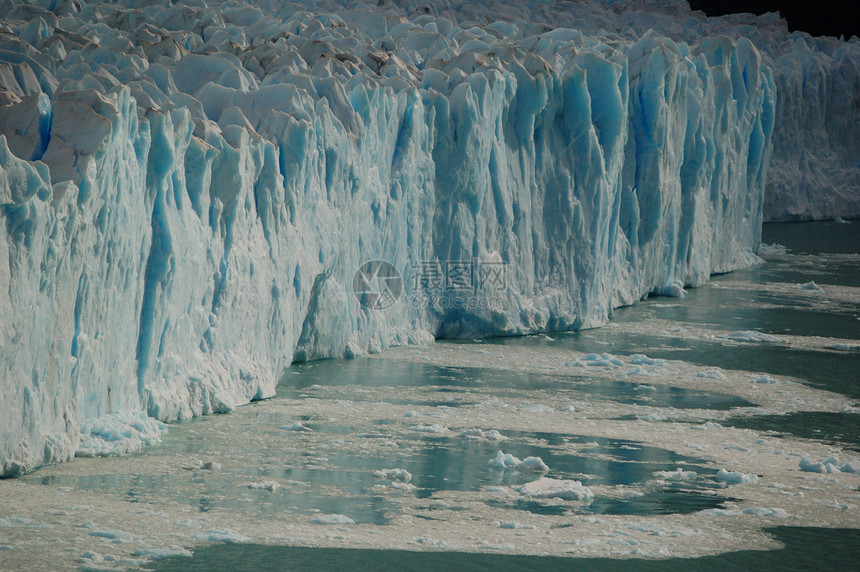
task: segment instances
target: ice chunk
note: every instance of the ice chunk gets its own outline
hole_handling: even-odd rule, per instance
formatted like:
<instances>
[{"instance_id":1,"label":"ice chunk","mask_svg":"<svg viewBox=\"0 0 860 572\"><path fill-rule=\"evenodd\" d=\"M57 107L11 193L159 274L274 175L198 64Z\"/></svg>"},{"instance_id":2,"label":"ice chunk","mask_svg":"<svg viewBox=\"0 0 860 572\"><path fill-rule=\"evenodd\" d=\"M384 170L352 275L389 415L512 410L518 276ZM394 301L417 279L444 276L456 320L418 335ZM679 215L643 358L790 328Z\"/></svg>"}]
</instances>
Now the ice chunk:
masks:
<instances>
[{"instance_id":1,"label":"ice chunk","mask_svg":"<svg viewBox=\"0 0 860 572\"><path fill-rule=\"evenodd\" d=\"M813 280L809 282L795 285L796 289L804 290L814 292L821 292L822 288L817 285Z\"/></svg>"},{"instance_id":2,"label":"ice chunk","mask_svg":"<svg viewBox=\"0 0 860 572\"><path fill-rule=\"evenodd\" d=\"M340 514L325 514L314 518L311 522L315 524L328 525L344 525L355 524L355 521L350 517Z\"/></svg>"},{"instance_id":3,"label":"ice chunk","mask_svg":"<svg viewBox=\"0 0 860 572\"><path fill-rule=\"evenodd\" d=\"M499 449L495 458L488 462L489 465L496 468L520 470L523 471L537 471L546 472L550 468L538 457L531 456L521 460L510 454L506 454Z\"/></svg>"},{"instance_id":4,"label":"ice chunk","mask_svg":"<svg viewBox=\"0 0 860 572\"><path fill-rule=\"evenodd\" d=\"M119 530L95 530L89 533L92 536L114 540L125 542L135 540L138 536L127 532Z\"/></svg>"},{"instance_id":5,"label":"ice chunk","mask_svg":"<svg viewBox=\"0 0 860 572\"><path fill-rule=\"evenodd\" d=\"M194 534L194 538L198 540L231 544L248 542L250 539L245 536L228 529L220 530L214 528L203 533Z\"/></svg>"},{"instance_id":6,"label":"ice chunk","mask_svg":"<svg viewBox=\"0 0 860 572\"><path fill-rule=\"evenodd\" d=\"M769 518L777 518L781 519L785 518L789 518L789 516L784 509L778 508L751 507L742 510L742 513Z\"/></svg>"},{"instance_id":7,"label":"ice chunk","mask_svg":"<svg viewBox=\"0 0 860 572\"><path fill-rule=\"evenodd\" d=\"M728 334L728 338L735 341L750 342L756 342L777 343L782 341L779 337L760 332L748 330L736 331Z\"/></svg>"},{"instance_id":8,"label":"ice chunk","mask_svg":"<svg viewBox=\"0 0 860 572\"><path fill-rule=\"evenodd\" d=\"M537 528L533 525L525 524L521 524L517 522L512 521L510 522L503 522L499 524L499 527L503 529L522 530L534 530Z\"/></svg>"},{"instance_id":9,"label":"ice chunk","mask_svg":"<svg viewBox=\"0 0 860 572\"><path fill-rule=\"evenodd\" d=\"M85 420L80 427L80 442L75 454L79 457L89 457L115 455L137 451L144 446L160 442L162 434L167 430L166 425L158 420L147 417L144 413L116 413L95 419Z\"/></svg>"},{"instance_id":10,"label":"ice chunk","mask_svg":"<svg viewBox=\"0 0 860 572\"><path fill-rule=\"evenodd\" d=\"M248 484L248 488L259 490L267 490L271 492L275 492L280 486L276 481L270 480L266 480L268 481L252 483Z\"/></svg>"},{"instance_id":11,"label":"ice chunk","mask_svg":"<svg viewBox=\"0 0 860 572\"><path fill-rule=\"evenodd\" d=\"M800 470L805 472L826 473L838 473L842 472L855 473L860 472L860 459L852 459L844 463L840 462L836 457L829 457L825 459L817 461L813 461L806 457L802 457L799 463Z\"/></svg>"},{"instance_id":12,"label":"ice chunk","mask_svg":"<svg viewBox=\"0 0 860 572\"><path fill-rule=\"evenodd\" d=\"M656 477L663 480L674 481L678 481L695 480L698 476L695 471L686 471L679 467L673 471L658 471L651 473Z\"/></svg>"},{"instance_id":13,"label":"ice chunk","mask_svg":"<svg viewBox=\"0 0 860 572\"><path fill-rule=\"evenodd\" d=\"M575 480L559 480L543 477L539 479L514 488L526 497L540 499L549 499L556 498L566 500L590 500L595 496L590 488Z\"/></svg>"},{"instance_id":14,"label":"ice chunk","mask_svg":"<svg viewBox=\"0 0 860 572\"><path fill-rule=\"evenodd\" d=\"M443 426L439 424L424 424L411 426L408 428L413 431L425 433L436 434L440 434L448 432L448 428Z\"/></svg>"},{"instance_id":15,"label":"ice chunk","mask_svg":"<svg viewBox=\"0 0 860 572\"><path fill-rule=\"evenodd\" d=\"M291 424L278 427L284 431L302 432L314 432L311 428L306 427L302 422L298 421Z\"/></svg>"},{"instance_id":16,"label":"ice chunk","mask_svg":"<svg viewBox=\"0 0 860 572\"><path fill-rule=\"evenodd\" d=\"M635 354L631 356L630 363L636 365L659 366L663 365L663 360L654 358L651 358L644 354Z\"/></svg>"},{"instance_id":17,"label":"ice chunk","mask_svg":"<svg viewBox=\"0 0 860 572\"><path fill-rule=\"evenodd\" d=\"M191 557L192 555L191 551L183 548L146 548L142 549L138 549L133 552L133 556L146 558L152 560L160 560L179 557Z\"/></svg>"},{"instance_id":18,"label":"ice chunk","mask_svg":"<svg viewBox=\"0 0 860 572\"><path fill-rule=\"evenodd\" d=\"M374 471L373 475L377 478L386 479L407 483L412 479L412 475L408 470L396 468L394 469L385 469Z\"/></svg>"},{"instance_id":19,"label":"ice chunk","mask_svg":"<svg viewBox=\"0 0 860 572\"><path fill-rule=\"evenodd\" d=\"M758 254L762 256L778 256L785 255L790 251L783 245L774 243L772 244L768 244L762 243L759 247Z\"/></svg>"},{"instance_id":20,"label":"ice chunk","mask_svg":"<svg viewBox=\"0 0 860 572\"><path fill-rule=\"evenodd\" d=\"M717 480L726 483L733 484L754 483L758 482L758 476L753 474L746 474L741 472L729 471L725 469L720 469L717 474Z\"/></svg>"},{"instance_id":21,"label":"ice chunk","mask_svg":"<svg viewBox=\"0 0 860 572\"><path fill-rule=\"evenodd\" d=\"M492 441L503 441L508 440L508 438L495 429L489 430L485 430L478 428L473 428L469 429L465 429L460 432L460 436L470 439L476 439Z\"/></svg>"}]
</instances>

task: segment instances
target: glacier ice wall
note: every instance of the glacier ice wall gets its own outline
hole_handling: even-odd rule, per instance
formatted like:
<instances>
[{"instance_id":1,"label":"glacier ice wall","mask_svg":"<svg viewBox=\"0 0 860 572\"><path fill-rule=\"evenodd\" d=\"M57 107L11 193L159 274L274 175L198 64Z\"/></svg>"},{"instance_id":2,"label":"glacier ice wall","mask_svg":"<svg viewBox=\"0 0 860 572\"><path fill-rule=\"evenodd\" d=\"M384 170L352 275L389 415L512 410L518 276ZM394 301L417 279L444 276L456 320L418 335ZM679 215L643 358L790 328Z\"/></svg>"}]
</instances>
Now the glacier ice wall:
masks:
<instances>
[{"instance_id":1,"label":"glacier ice wall","mask_svg":"<svg viewBox=\"0 0 860 572\"><path fill-rule=\"evenodd\" d=\"M860 218L860 38L854 37L847 41L830 37L813 37L803 32L789 32L785 21L773 13L757 16L750 14L735 14L717 18L707 18L702 12L691 12L686 0L598 0L599 4L581 8L588 15L579 19L575 25L592 32L604 30L630 38L639 37L650 29L678 41L695 44L704 36L723 35L748 38L760 51L764 62L772 70L777 93L772 161L769 169L763 214L766 221L823 220L837 218Z\"/></svg>"},{"instance_id":2,"label":"glacier ice wall","mask_svg":"<svg viewBox=\"0 0 860 572\"><path fill-rule=\"evenodd\" d=\"M765 214L768 220L775 221L832 219L837 217L860 218L860 41L856 36L851 43L840 42L832 38L816 38L798 34L771 50L775 56L773 68L778 93L777 120L774 135L774 153L766 191Z\"/></svg>"},{"instance_id":3,"label":"glacier ice wall","mask_svg":"<svg viewBox=\"0 0 860 572\"><path fill-rule=\"evenodd\" d=\"M540 18L574 22L579 16L547 2L503 4L445 3L443 13L429 13L414 4L313 5L213 2L85 4L73 1L0 2L0 198L0 475L14 475L79 454L122 451L157 438L155 423L220 411L273 394L279 374L293 361L352 355L435 338L510 335L598 326L614 308L653 293L681 296L683 287L755 261L776 108L775 80L751 40L716 36L680 43L652 31L628 35L539 24ZM388 261L402 276L402 292L383 309L364 307L356 297L357 269L372 260ZM492 284L480 281L479 268L494 271ZM451 288L451 268L468 269Z\"/></svg>"}]
</instances>

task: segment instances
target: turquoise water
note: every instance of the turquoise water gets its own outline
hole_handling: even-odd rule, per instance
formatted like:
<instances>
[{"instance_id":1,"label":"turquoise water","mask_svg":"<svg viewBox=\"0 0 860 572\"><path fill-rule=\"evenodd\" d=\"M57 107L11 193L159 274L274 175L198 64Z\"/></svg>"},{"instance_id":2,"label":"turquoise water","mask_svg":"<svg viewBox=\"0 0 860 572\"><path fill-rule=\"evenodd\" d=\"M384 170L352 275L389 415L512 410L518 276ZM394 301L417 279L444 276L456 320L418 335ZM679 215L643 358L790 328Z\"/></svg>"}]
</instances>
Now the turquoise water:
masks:
<instances>
[{"instance_id":1,"label":"turquoise water","mask_svg":"<svg viewBox=\"0 0 860 572\"><path fill-rule=\"evenodd\" d=\"M315 386L409 387L434 387L453 394L466 389L479 389L492 392L495 397L515 397L521 395L522 390L571 390L582 392L591 398L629 404L647 401L649 406L688 409L706 409L721 410L752 406L750 402L735 396L715 391L694 390L677 387L660 387L644 396L637 388L640 384L631 382L594 383L588 375L561 375L508 371L495 368L469 367L441 367L427 364L373 359L356 359L346 362L333 360L294 365L290 371L299 375L286 375L279 386L278 397L295 399L309 396L308 389ZM474 401L465 400L435 401L431 402L385 398L387 402L400 404L448 406L474 405ZM489 342L500 343L529 344L538 338L506 338ZM578 345L572 337L574 347L580 351L607 351L605 345ZM558 345L567 346L563 340Z\"/></svg>"}]
</instances>

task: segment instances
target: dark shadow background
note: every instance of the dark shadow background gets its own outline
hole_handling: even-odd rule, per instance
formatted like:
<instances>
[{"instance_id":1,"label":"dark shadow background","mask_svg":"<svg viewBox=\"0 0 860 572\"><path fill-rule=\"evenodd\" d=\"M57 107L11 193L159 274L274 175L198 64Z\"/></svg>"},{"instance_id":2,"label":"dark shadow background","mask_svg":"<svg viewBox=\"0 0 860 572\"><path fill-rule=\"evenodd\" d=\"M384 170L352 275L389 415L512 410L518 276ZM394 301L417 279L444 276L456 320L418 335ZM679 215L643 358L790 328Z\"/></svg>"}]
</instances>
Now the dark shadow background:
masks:
<instances>
[{"instance_id":1,"label":"dark shadow background","mask_svg":"<svg viewBox=\"0 0 860 572\"><path fill-rule=\"evenodd\" d=\"M847 41L852 35L860 36L860 0L688 0L692 9L704 11L709 17L740 12L751 12L757 14L778 11L787 21L791 31L801 30L814 35L844 36Z\"/></svg>"}]
</instances>

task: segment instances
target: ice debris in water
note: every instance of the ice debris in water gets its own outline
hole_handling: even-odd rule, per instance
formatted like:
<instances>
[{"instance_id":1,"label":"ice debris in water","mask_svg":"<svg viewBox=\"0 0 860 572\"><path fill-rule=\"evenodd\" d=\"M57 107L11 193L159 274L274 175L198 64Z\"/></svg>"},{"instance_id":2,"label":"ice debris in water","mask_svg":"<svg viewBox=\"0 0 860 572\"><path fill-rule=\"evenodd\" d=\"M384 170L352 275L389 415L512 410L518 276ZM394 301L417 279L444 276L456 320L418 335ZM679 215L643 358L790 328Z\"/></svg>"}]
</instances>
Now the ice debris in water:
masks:
<instances>
[{"instance_id":1,"label":"ice debris in water","mask_svg":"<svg viewBox=\"0 0 860 572\"><path fill-rule=\"evenodd\" d=\"M373 475L377 478L386 479L408 483L412 478L412 474L407 470L399 468L394 468L392 469L385 469L374 471Z\"/></svg>"},{"instance_id":2,"label":"ice debris in water","mask_svg":"<svg viewBox=\"0 0 860 572\"><path fill-rule=\"evenodd\" d=\"M122 542L133 541L138 537L136 535L120 530L95 530L89 533L91 536L109 539Z\"/></svg>"},{"instance_id":3,"label":"ice debris in water","mask_svg":"<svg viewBox=\"0 0 860 572\"><path fill-rule=\"evenodd\" d=\"M655 358L651 358L644 354L633 354L630 359L630 363L634 365L658 366L662 366L664 362L662 359Z\"/></svg>"},{"instance_id":4,"label":"ice debris in water","mask_svg":"<svg viewBox=\"0 0 860 572\"><path fill-rule=\"evenodd\" d=\"M790 251L783 245L774 243L770 244L762 243L759 247L758 254L764 256L774 256L785 255Z\"/></svg>"},{"instance_id":5,"label":"ice debris in water","mask_svg":"<svg viewBox=\"0 0 860 572\"><path fill-rule=\"evenodd\" d=\"M228 529L220 530L216 529L212 529L194 535L194 539L212 542L218 542L230 544L237 543L244 543L249 541L250 539L245 536Z\"/></svg>"},{"instance_id":6,"label":"ice debris in water","mask_svg":"<svg viewBox=\"0 0 860 572\"><path fill-rule=\"evenodd\" d=\"M271 492L275 492L280 486L278 482L271 480L261 482L251 483L247 484L249 488L257 490L267 490Z\"/></svg>"},{"instance_id":7,"label":"ice debris in water","mask_svg":"<svg viewBox=\"0 0 860 572\"><path fill-rule=\"evenodd\" d=\"M679 467L673 471L658 471L651 473L656 477L663 480L674 481L693 480L697 478L697 473L694 471L686 471Z\"/></svg>"},{"instance_id":8,"label":"ice debris in water","mask_svg":"<svg viewBox=\"0 0 860 572\"><path fill-rule=\"evenodd\" d=\"M796 284L795 287L796 289L814 292L820 292L824 290L813 281L805 283L801 284Z\"/></svg>"},{"instance_id":9,"label":"ice debris in water","mask_svg":"<svg viewBox=\"0 0 860 572\"><path fill-rule=\"evenodd\" d=\"M424 424L411 426L408 428L413 431L425 433L436 434L440 434L445 433L449 431L449 429L439 424Z\"/></svg>"},{"instance_id":10,"label":"ice debris in water","mask_svg":"<svg viewBox=\"0 0 860 572\"><path fill-rule=\"evenodd\" d=\"M829 457L825 459L817 461L812 461L807 457L803 457L798 464L801 471L819 473L860 473L860 459L855 458L843 463L833 457Z\"/></svg>"},{"instance_id":11,"label":"ice debris in water","mask_svg":"<svg viewBox=\"0 0 860 572\"><path fill-rule=\"evenodd\" d=\"M146 558L152 560L161 560L180 557L192 557L192 552L183 548L175 547L173 548L144 548L138 549L133 552L133 556Z\"/></svg>"},{"instance_id":12,"label":"ice debris in water","mask_svg":"<svg viewBox=\"0 0 860 572\"><path fill-rule=\"evenodd\" d=\"M539 471L546 472L550 468L544 463L540 457L530 456L521 460L511 454L506 454L499 449L495 458L489 461L488 465L496 468L520 470L521 471Z\"/></svg>"},{"instance_id":13,"label":"ice debris in water","mask_svg":"<svg viewBox=\"0 0 860 572\"><path fill-rule=\"evenodd\" d=\"M534 530L537 528L533 525L523 524L513 521L509 522L501 522L498 527L504 529L521 530Z\"/></svg>"},{"instance_id":14,"label":"ice debris in water","mask_svg":"<svg viewBox=\"0 0 860 572\"><path fill-rule=\"evenodd\" d=\"M160 442L162 434L167 431L167 426L163 423L142 413L116 413L93 419L84 420L80 428L80 442L76 451L75 455L79 457L89 457L115 455L128 453L136 451L145 445L149 445Z\"/></svg>"},{"instance_id":15,"label":"ice debris in water","mask_svg":"<svg viewBox=\"0 0 860 572\"><path fill-rule=\"evenodd\" d=\"M769 518L776 518L780 519L789 518L790 515L783 509L779 508L753 507L742 509L741 513Z\"/></svg>"},{"instance_id":16,"label":"ice debris in water","mask_svg":"<svg viewBox=\"0 0 860 572\"><path fill-rule=\"evenodd\" d=\"M731 332L727 337L732 340L746 342L759 342L774 343L783 341L779 337L764 333L750 330L739 331Z\"/></svg>"},{"instance_id":17,"label":"ice debris in water","mask_svg":"<svg viewBox=\"0 0 860 572\"><path fill-rule=\"evenodd\" d=\"M281 426L278 428L285 431L304 432L313 432L313 430L305 425L301 421L297 421L291 424Z\"/></svg>"},{"instance_id":18,"label":"ice debris in water","mask_svg":"<svg viewBox=\"0 0 860 572\"><path fill-rule=\"evenodd\" d=\"M526 497L538 499L551 499L555 498L565 500L576 500L580 501L593 499L594 494L590 488L583 485L580 481L574 480L559 480L545 477L536 480L513 488Z\"/></svg>"},{"instance_id":19,"label":"ice debris in water","mask_svg":"<svg viewBox=\"0 0 860 572\"><path fill-rule=\"evenodd\" d=\"M753 474L746 474L741 472L729 471L721 468L718 472L716 477L718 481L733 484L754 483L758 482L758 476Z\"/></svg>"},{"instance_id":20,"label":"ice debris in water","mask_svg":"<svg viewBox=\"0 0 860 572\"><path fill-rule=\"evenodd\" d=\"M324 514L312 519L311 523L325 525L346 525L355 524L355 521L351 518L342 514Z\"/></svg>"},{"instance_id":21,"label":"ice debris in water","mask_svg":"<svg viewBox=\"0 0 860 572\"><path fill-rule=\"evenodd\" d=\"M459 435L468 439L495 441L504 441L509 439L496 429L489 430L485 430L478 428L463 429Z\"/></svg>"}]
</instances>

